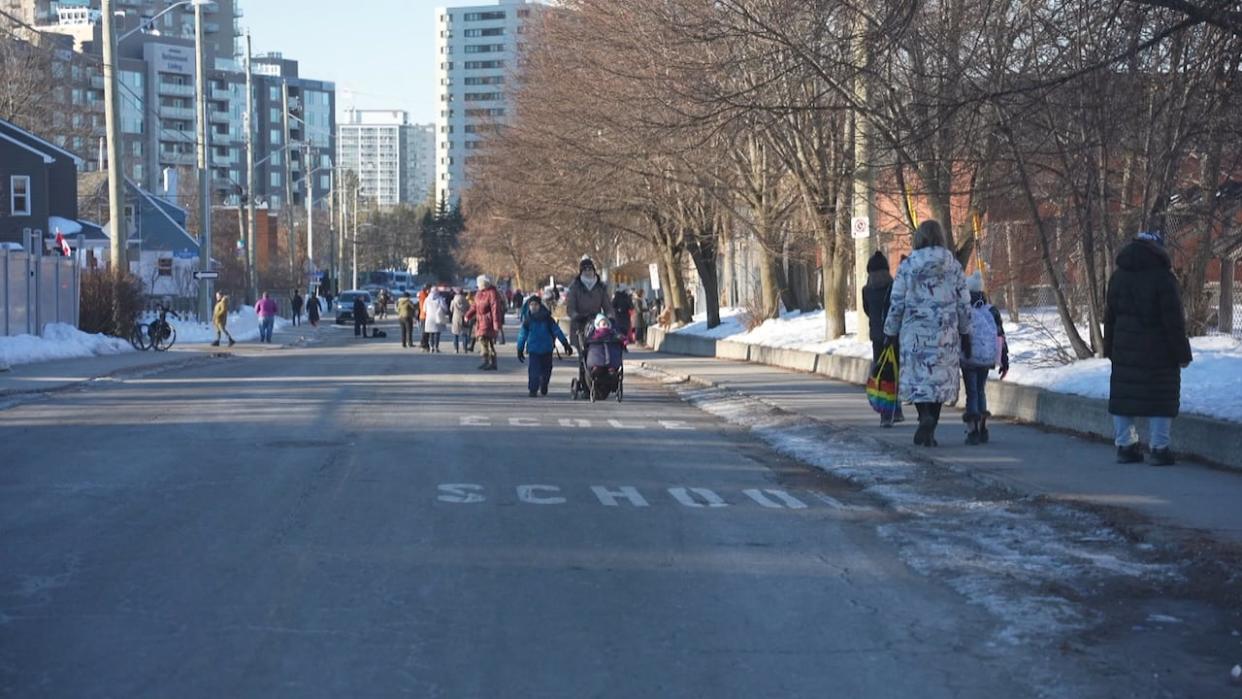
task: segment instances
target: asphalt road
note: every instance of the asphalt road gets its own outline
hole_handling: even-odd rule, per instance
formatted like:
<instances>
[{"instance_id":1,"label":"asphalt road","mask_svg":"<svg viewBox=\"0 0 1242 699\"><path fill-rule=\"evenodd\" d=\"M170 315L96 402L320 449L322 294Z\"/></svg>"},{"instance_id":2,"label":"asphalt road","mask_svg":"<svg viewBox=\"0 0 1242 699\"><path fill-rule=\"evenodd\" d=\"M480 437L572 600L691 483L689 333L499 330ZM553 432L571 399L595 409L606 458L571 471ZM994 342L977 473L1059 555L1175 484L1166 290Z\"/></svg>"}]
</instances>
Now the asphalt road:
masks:
<instances>
[{"instance_id":1,"label":"asphalt road","mask_svg":"<svg viewBox=\"0 0 1242 699\"><path fill-rule=\"evenodd\" d=\"M218 360L195 368L103 385L0 411L0 695L24 697L416 696L421 697L1021 697L1060 693L1027 670L1042 651L994 647L987 614L939 582L910 571L874 532L882 512L850 502L850 492L766 451L733 428L678 401L658 385L630 376L624 403L571 403L567 390L572 364L558 363L549 398L527 398L524 371L505 346L499 373L476 372L477 357L401 350L393 332L385 342L329 333L323 344ZM1066 666L1060 679L1081 688L1093 681Z\"/></svg>"}]
</instances>

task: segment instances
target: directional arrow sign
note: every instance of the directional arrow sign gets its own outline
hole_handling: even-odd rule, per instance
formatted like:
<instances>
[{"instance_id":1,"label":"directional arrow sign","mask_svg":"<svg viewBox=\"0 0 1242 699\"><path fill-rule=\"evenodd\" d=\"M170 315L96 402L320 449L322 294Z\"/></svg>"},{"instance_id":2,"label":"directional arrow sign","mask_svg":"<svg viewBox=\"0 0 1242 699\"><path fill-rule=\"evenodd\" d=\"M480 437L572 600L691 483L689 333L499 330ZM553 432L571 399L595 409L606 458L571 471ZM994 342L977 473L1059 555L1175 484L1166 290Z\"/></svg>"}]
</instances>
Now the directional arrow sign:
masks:
<instances>
[{"instance_id":1,"label":"directional arrow sign","mask_svg":"<svg viewBox=\"0 0 1242 699\"><path fill-rule=\"evenodd\" d=\"M196 271L192 274L196 280L211 280L218 279L219 273L215 271Z\"/></svg>"}]
</instances>

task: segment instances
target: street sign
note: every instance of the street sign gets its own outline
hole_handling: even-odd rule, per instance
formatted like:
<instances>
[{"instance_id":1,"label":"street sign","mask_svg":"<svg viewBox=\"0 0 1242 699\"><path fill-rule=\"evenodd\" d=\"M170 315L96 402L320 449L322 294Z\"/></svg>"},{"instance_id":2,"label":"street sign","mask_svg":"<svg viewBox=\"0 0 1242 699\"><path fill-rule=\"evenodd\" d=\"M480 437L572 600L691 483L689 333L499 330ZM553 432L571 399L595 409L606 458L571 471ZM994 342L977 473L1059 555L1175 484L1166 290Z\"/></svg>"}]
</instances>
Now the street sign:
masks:
<instances>
[{"instance_id":1,"label":"street sign","mask_svg":"<svg viewBox=\"0 0 1242 699\"><path fill-rule=\"evenodd\" d=\"M851 230L853 239L863 239L868 238L870 234L869 225L869 218L865 217L854 217L851 221Z\"/></svg>"},{"instance_id":2,"label":"street sign","mask_svg":"<svg viewBox=\"0 0 1242 699\"><path fill-rule=\"evenodd\" d=\"M192 274L196 280L213 280L218 279L219 273L215 271L196 271Z\"/></svg>"}]
</instances>

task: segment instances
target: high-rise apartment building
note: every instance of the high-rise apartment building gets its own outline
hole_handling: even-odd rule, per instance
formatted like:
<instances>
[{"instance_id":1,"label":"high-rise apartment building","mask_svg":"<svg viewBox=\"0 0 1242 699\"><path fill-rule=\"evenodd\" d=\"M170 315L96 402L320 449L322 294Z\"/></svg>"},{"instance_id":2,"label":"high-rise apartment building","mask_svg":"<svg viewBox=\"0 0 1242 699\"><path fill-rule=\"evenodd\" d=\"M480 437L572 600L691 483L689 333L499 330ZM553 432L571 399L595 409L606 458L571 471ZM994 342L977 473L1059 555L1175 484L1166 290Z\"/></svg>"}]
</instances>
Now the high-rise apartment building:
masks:
<instances>
[{"instance_id":1,"label":"high-rise apartment building","mask_svg":"<svg viewBox=\"0 0 1242 699\"><path fill-rule=\"evenodd\" d=\"M336 147L336 99L334 82L300 78L297 61L283 58L279 53L255 57L253 69L254 96L255 196L271 209L281 209L287 200L286 190L291 184L294 207L304 206L306 172L310 169L315 205L325 205L332 183L333 158ZM286 103L286 86L289 112L287 141L284 132L284 107ZM244 81L244 75L238 75L236 79ZM285 181L287 175L290 181L288 186Z\"/></svg>"},{"instance_id":2,"label":"high-rise apartment building","mask_svg":"<svg viewBox=\"0 0 1242 699\"><path fill-rule=\"evenodd\" d=\"M117 35L142 25L146 31L166 37L194 39L195 34L195 13L192 4L181 4L152 22L150 21L166 9L177 4L177 0L120 0L113 5L118 14ZM28 24L42 26L60 25L67 26L95 23L102 0L0 0L0 8ZM203 5L204 33L210 52L219 57L230 58L239 53L240 21L242 14L239 0L213 0Z\"/></svg>"},{"instance_id":3,"label":"high-rise apartment building","mask_svg":"<svg viewBox=\"0 0 1242 699\"><path fill-rule=\"evenodd\" d=\"M495 5L445 8L437 9L438 118L436 124L436 164L435 187L437 199L456 204L468 188L467 167L475 156L484 132L493 125L505 123L511 108L506 90L518 68L517 59L523 47L522 37L528 22L546 6L527 0L500 0Z\"/></svg>"},{"instance_id":4,"label":"high-rise apartment building","mask_svg":"<svg viewBox=\"0 0 1242 699\"><path fill-rule=\"evenodd\" d=\"M416 203L432 200L435 177L436 160L435 155L436 151L435 124L416 124L413 128L413 136L414 170L412 178Z\"/></svg>"},{"instance_id":5,"label":"high-rise apartment building","mask_svg":"<svg viewBox=\"0 0 1242 699\"><path fill-rule=\"evenodd\" d=\"M408 112L401 110L347 109L344 123L338 125L337 148L337 163L341 168L353 171L358 177L360 195L376 201L380 207L391 207L400 204L416 205L427 198L429 191L428 183L419 181L420 155L426 158L428 127L409 123ZM426 171L425 163L421 171Z\"/></svg>"}]
</instances>

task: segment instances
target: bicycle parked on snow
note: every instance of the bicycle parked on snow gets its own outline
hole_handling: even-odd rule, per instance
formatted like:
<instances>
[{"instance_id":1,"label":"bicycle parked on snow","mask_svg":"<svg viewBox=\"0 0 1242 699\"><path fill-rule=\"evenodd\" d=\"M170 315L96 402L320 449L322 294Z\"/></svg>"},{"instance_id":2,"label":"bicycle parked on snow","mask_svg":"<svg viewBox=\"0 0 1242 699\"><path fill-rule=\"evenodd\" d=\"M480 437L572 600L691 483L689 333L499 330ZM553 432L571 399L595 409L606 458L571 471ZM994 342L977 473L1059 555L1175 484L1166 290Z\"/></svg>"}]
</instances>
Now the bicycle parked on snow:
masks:
<instances>
[{"instance_id":1,"label":"bicycle parked on snow","mask_svg":"<svg viewBox=\"0 0 1242 699\"><path fill-rule=\"evenodd\" d=\"M137 350L142 351L153 349L157 351L166 351L172 347L176 340L176 329L166 320L169 314L180 320L180 315L161 304L158 308L158 317L150 323L136 323L129 339L131 343Z\"/></svg>"}]
</instances>

